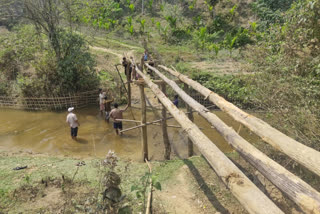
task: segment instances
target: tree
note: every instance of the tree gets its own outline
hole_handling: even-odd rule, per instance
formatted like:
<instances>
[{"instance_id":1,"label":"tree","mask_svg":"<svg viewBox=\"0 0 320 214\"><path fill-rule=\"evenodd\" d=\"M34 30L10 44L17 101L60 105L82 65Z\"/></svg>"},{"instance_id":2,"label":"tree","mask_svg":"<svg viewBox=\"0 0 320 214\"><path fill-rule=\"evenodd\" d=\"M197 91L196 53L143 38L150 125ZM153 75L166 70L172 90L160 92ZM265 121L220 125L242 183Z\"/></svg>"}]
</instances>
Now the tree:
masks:
<instances>
[{"instance_id":1,"label":"tree","mask_svg":"<svg viewBox=\"0 0 320 214\"><path fill-rule=\"evenodd\" d=\"M45 33L48 37L50 43L55 53L58 62L61 58L60 42L58 36L58 35L61 30L59 26L62 14L62 10L58 7L61 6L61 1L57 0L24 0L24 7L26 12L25 17L31 21L35 25L36 29Z\"/></svg>"},{"instance_id":2,"label":"tree","mask_svg":"<svg viewBox=\"0 0 320 214\"><path fill-rule=\"evenodd\" d=\"M23 14L23 4L18 0L1 0L0 3L0 25L4 25L8 27L10 27L14 24L16 24Z\"/></svg>"}]
</instances>

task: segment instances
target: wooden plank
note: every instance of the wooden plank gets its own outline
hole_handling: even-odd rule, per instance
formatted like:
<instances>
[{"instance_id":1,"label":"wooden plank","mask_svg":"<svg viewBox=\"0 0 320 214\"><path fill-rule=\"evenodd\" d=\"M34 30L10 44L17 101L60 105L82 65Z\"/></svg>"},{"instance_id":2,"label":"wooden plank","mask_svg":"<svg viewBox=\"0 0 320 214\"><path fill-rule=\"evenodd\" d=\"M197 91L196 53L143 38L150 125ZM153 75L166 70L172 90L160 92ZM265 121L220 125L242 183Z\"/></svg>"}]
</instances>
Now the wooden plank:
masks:
<instances>
[{"instance_id":1,"label":"wooden plank","mask_svg":"<svg viewBox=\"0 0 320 214\"><path fill-rule=\"evenodd\" d=\"M320 194L304 181L287 170L279 164L271 159L248 142L240 136L237 132L227 125L220 119L216 115L211 113L207 108L200 104L186 93L174 82L169 79L155 68L149 67L151 69L166 82L170 85L177 94L203 117L216 128L216 129L235 150L245 159L258 170L293 201L303 210L308 213L320 213Z\"/></svg>"},{"instance_id":2,"label":"wooden plank","mask_svg":"<svg viewBox=\"0 0 320 214\"><path fill-rule=\"evenodd\" d=\"M221 179L239 201L249 213L269 214L274 213L283 213L277 206L254 185L217 147L206 135L204 135L196 125L190 121L183 111L179 110L166 96L159 88L159 87L150 80L144 73L137 69L138 74L141 76L160 101L183 128L185 132L190 138L210 164Z\"/></svg>"},{"instance_id":3,"label":"wooden plank","mask_svg":"<svg viewBox=\"0 0 320 214\"><path fill-rule=\"evenodd\" d=\"M182 82L186 83L192 87L219 107L223 111L230 115L234 119L242 124L248 128L253 132L262 138L261 139L273 146L276 149L286 154L293 159L307 168L311 171L320 176L320 152L313 149L304 145L293 139L287 136L271 126L262 120L251 115L243 111L217 94L206 88L197 82L180 73L173 70L160 65L160 67L175 76L179 78Z\"/></svg>"}]
</instances>

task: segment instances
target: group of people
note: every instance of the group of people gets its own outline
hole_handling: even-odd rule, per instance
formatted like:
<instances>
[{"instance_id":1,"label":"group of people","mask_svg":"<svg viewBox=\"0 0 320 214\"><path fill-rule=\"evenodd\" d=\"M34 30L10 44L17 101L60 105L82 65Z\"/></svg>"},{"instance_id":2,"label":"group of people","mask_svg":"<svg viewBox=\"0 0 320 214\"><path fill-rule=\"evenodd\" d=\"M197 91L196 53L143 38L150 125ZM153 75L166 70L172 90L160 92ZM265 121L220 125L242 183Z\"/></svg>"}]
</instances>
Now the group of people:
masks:
<instances>
[{"instance_id":1,"label":"group of people","mask_svg":"<svg viewBox=\"0 0 320 214\"><path fill-rule=\"evenodd\" d=\"M122 64L122 65L124 68L125 73L128 81L138 80L140 77L138 73L136 71L136 66L131 63L126 57L123 57ZM155 65L155 64L148 52L146 49L143 55L142 56L141 61L141 65L142 67L144 63L148 61L148 65L152 66L153 68ZM151 69L147 69L147 74L148 74L152 77L153 77L153 73Z\"/></svg>"},{"instance_id":2,"label":"group of people","mask_svg":"<svg viewBox=\"0 0 320 214\"><path fill-rule=\"evenodd\" d=\"M128 106L128 104L124 109L120 109L118 104L114 103L113 107L115 108L111 109L111 103L114 102L114 98L108 99L108 97L105 92L102 91L102 89L99 89L99 98L100 112L101 116L104 116L106 122L109 123L110 117L113 121L113 126L117 135L121 135L120 131L121 131L123 127L121 119L123 119L123 112L127 110ZM80 123L75 113L74 112L74 107L70 107L69 109L68 107L68 114L66 120L70 127L71 133L71 137L73 140L77 140L78 128L80 125Z\"/></svg>"},{"instance_id":3,"label":"group of people","mask_svg":"<svg viewBox=\"0 0 320 214\"><path fill-rule=\"evenodd\" d=\"M120 109L118 104L114 103L114 107L112 110L111 105L114 101L113 96L112 98L108 97L106 92L99 88L99 96L100 114L104 117L106 122L109 123L110 117L113 121L113 126L117 135L121 135L122 126L123 112L127 110L128 104L124 109ZM71 135L72 139L77 139L78 127L81 125L76 115L73 111L74 111L74 107L68 108L68 113L66 121L69 125L71 129ZM123 65L125 73L127 77L127 81L137 80L140 76L137 74L135 65L134 65L123 56L122 66ZM142 63L149 60L148 64L151 66L154 66L154 63L149 55L147 51L145 51L141 59ZM173 103L177 108L179 103L178 96L179 95L175 95ZM148 69L146 72L152 76L152 70Z\"/></svg>"}]
</instances>

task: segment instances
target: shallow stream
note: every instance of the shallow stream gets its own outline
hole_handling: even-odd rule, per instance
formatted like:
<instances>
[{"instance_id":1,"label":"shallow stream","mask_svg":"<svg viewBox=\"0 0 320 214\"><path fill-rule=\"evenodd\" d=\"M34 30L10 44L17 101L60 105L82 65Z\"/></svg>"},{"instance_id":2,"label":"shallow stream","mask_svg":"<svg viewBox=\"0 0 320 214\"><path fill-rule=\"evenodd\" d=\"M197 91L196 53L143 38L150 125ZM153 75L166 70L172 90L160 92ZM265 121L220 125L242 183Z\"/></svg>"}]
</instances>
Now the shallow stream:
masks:
<instances>
[{"instance_id":1,"label":"shallow stream","mask_svg":"<svg viewBox=\"0 0 320 214\"><path fill-rule=\"evenodd\" d=\"M45 153L50 155L69 156L81 158L96 157L103 157L107 154L109 150L114 150L121 158L135 160L141 159L141 146L140 129L135 129L124 133L124 136L116 136L111 123L107 124L100 115L96 107L89 107L91 108L81 109L75 111L81 124L78 134L78 141L75 141L70 138L70 129L67 125L66 121L67 112L49 112L43 111L39 112L35 112L16 110L0 109L0 150L12 152L25 151L23 152ZM150 125L148 129L149 155L151 160L162 160L164 148L160 126ZM168 128L169 138L172 143L172 148L173 154L181 158L187 158L187 139L181 128ZM195 122L210 139L224 152L230 152L233 150L220 135L202 118L194 112ZM224 113L220 111L212 111L230 126L232 126L237 132L240 124L234 121ZM248 129L242 128L239 134L252 143L258 141L257 137L251 133ZM132 113L137 121L140 119L140 109L132 109L132 112L129 110L124 113L124 118L133 120ZM152 121L157 119L152 112L148 112L147 117L147 121ZM137 125L132 122L123 122L124 129ZM174 119L170 119L167 124L178 125Z\"/></svg>"}]
</instances>

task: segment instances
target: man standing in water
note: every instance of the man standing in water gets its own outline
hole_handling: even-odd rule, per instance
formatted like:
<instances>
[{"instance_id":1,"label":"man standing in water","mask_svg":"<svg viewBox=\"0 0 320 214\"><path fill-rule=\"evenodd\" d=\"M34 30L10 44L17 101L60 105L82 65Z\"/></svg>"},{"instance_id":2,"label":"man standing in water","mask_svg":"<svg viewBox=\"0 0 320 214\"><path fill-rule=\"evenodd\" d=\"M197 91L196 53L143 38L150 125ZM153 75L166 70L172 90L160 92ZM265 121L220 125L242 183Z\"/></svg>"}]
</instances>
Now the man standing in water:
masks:
<instances>
[{"instance_id":1,"label":"man standing in water","mask_svg":"<svg viewBox=\"0 0 320 214\"><path fill-rule=\"evenodd\" d=\"M80 127L80 124L77 118L76 114L73 113L74 107L69 107L71 108L68 108L69 115L68 113L66 121L68 123L71 128L71 135L72 139L76 140L77 139L78 127L79 125Z\"/></svg>"},{"instance_id":2,"label":"man standing in water","mask_svg":"<svg viewBox=\"0 0 320 214\"><path fill-rule=\"evenodd\" d=\"M105 109L104 106L105 108L104 103L104 99L105 95L102 90L103 89L99 89L99 99L100 109L101 115L102 117Z\"/></svg>"},{"instance_id":3,"label":"man standing in water","mask_svg":"<svg viewBox=\"0 0 320 214\"><path fill-rule=\"evenodd\" d=\"M114 109L111 110L110 114L110 118L112 118L114 122L113 121L113 126L115 130L117 135L119 135L119 130L122 130L122 121L118 121L118 119L123 119L123 112L127 110L128 106L128 105L124 108L126 109L118 109L118 105L116 102L114 105Z\"/></svg>"},{"instance_id":4,"label":"man standing in water","mask_svg":"<svg viewBox=\"0 0 320 214\"><path fill-rule=\"evenodd\" d=\"M105 115L106 117L105 118L106 122L110 123L109 122L110 115L111 109L111 104L114 100L113 96L111 100L110 98L109 101L107 96L105 96L104 99L105 111L106 115Z\"/></svg>"}]
</instances>

